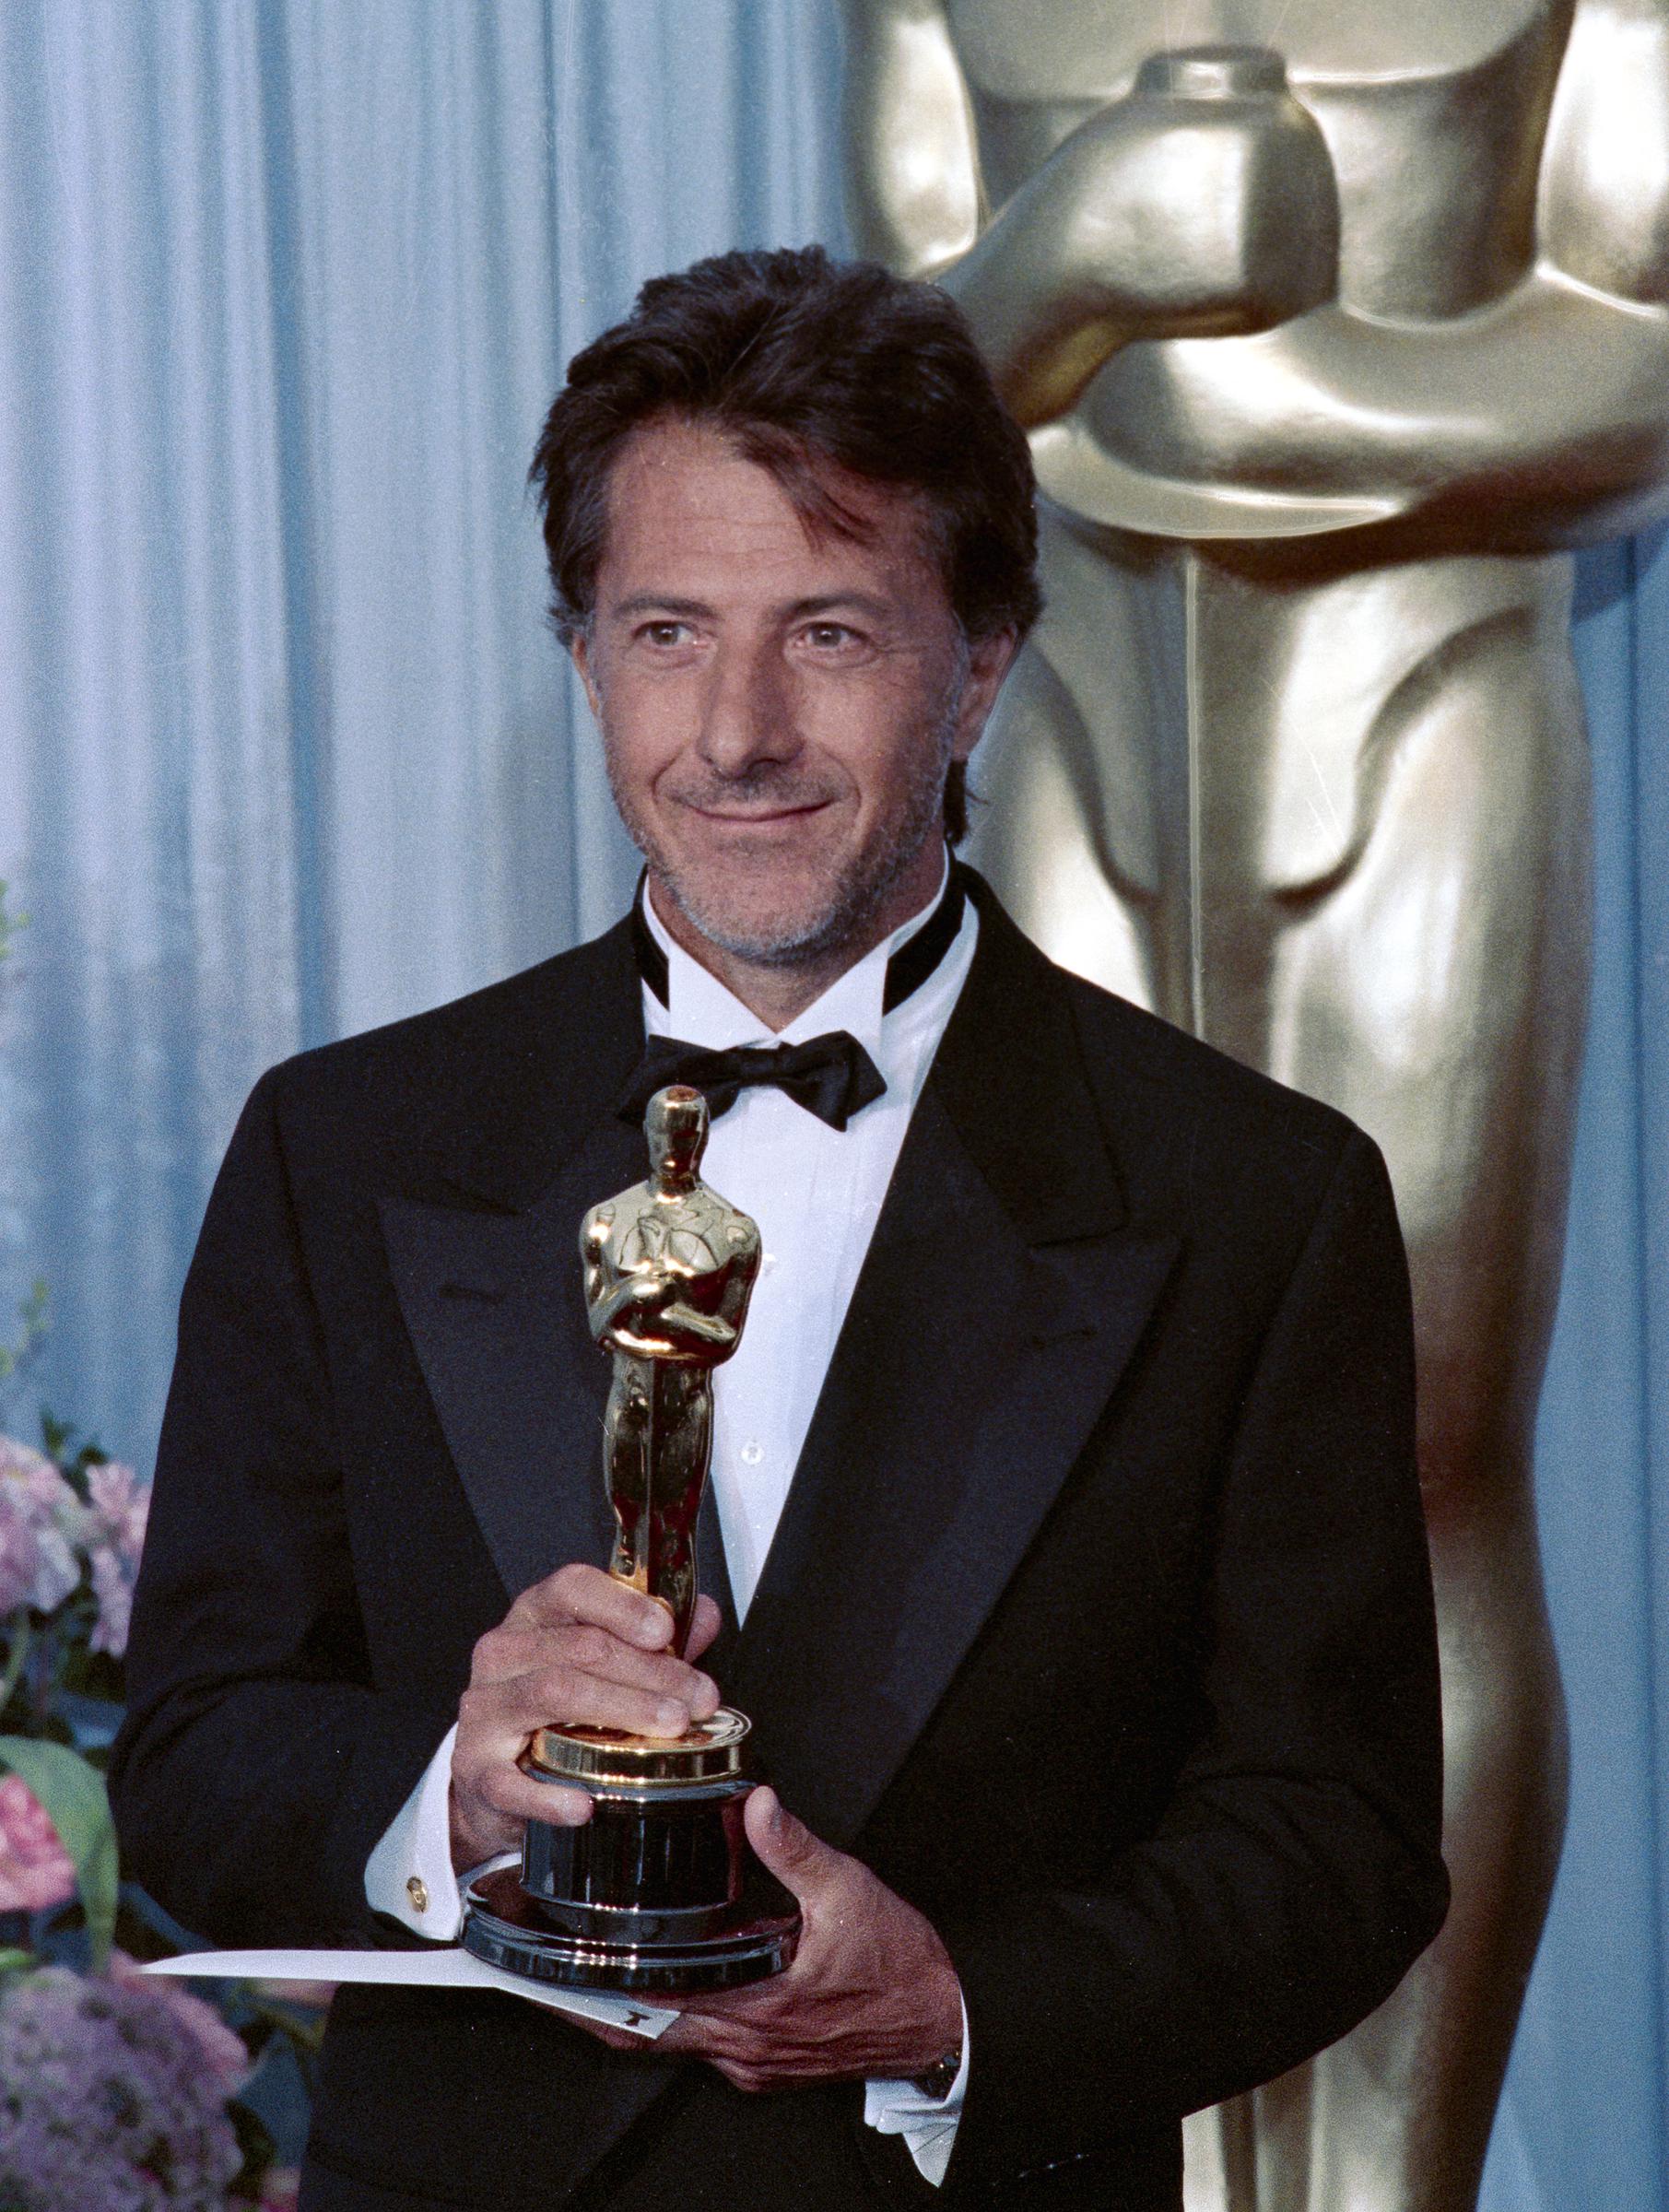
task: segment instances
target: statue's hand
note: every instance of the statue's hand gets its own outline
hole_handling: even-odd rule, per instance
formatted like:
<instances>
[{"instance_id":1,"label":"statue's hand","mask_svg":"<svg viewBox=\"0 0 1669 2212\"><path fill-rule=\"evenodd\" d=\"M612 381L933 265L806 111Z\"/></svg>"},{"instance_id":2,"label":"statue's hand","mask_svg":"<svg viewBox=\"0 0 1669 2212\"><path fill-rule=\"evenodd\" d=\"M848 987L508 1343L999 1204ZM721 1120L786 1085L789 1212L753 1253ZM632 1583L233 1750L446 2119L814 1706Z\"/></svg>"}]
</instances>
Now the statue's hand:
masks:
<instances>
[{"instance_id":1,"label":"statue's hand","mask_svg":"<svg viewBox=\"0 0 1669 2212\"><path fill-rule=\"evenodd\" d=\"M1092 114L1018 187L964 259L939 278L964 306L1010 405L1028 426L1064 412L1101 364L1134 338L1245 333L1276 325L1331 297L1336 283L1339 208L1330 158L1317 125L1281 84L1275 58L1252 56L1247 66L1274 68L1275 88L1218 98L1144 87Z\"/></svg>"},{"instance_id":2,"label":"statue's hand","mask_svg":"<svg viewBox=\"0 0 1669 2212\"><path fill-rule=\"evenodd\" d=\"M624 1281L629 1293L625 1303L646 1312L660 1312L672 1300L683 1286L678 1272L666 1263L656 1262L633 1271Z\"/></svg>"},{"instance_id":3,"label":"statue's hand","mask_svg":"<svg viewBox=\"0 0 1669 2212\"><path fill-rule=\"evenodd\" d=\"M1336 277L1338 214L1330 162L1319 133L1290 100L1206 103L1136 95L1110 105L1081 127L1052 159L1062 162L1062 276L1152 336L1250 331L1275 324L1331 296Z\"/></svg>"}]
</instances>

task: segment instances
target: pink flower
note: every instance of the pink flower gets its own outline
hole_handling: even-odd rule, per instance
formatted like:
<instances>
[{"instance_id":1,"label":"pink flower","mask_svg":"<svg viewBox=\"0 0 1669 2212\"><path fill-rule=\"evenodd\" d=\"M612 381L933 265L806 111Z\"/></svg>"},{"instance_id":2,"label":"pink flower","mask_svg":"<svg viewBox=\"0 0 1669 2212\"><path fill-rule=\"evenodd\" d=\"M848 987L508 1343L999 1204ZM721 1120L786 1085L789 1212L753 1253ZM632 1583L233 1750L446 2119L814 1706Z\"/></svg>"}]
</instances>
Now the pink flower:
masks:
<instances>
[{"instance_id":1,"label":"pink flower","mask_svg":"<svg viewBox=\"0 0 1669 2212\"><path fill-rule=\"evenodd\" d=\"M33 1792L15 1774L0 1778L0 1911L38 1912L56 1906L73 1895L76 1886L75 1869L50 1818Z\"/></svg>"},{"instance_id":2,"label":"pink flower","mask_svg":"<svg viewBox=\"0 0 1669 2212\"><path fill-rule=\"evenodd\" d=\"M150 1498L149 1485L141 1483L132 1467L113 1461L92 1465L88 1471L91 1517L95 1524L94 1541L100 1535L114 1548L130 1579L136 1572L145 1539Z\"/></svg>"},{"instance_id":3,"label":"pink flower","mask_svg":"<svg viewBox=\"0 0 1669 2212\"><path fill-rule=\"evenodd\" d=\"M296 2168L272 2168L263 2176L259 2212L295 2212L299 2203L300 2172Z\"/></svg>"},{"instance_id":4,"label":"pink flower","mask_svg":"<svg viewBox=\"0 0 1669 2212\"><path fill-rule=\"evenodd\" d=\"M130 1627L134 1581L111 1546L100 1543L89 1555L90 1579L100 1612L89 1641L90 1649L120 1658L124 1653Z\"/></svg>"},{"instance_id":5,"label":"pink flower","mask_svg":"<svg viewBox=\"0 0 1669 2212\"><path fill-rule=\"evenodd\" d=\"M52 1513L67 1492L73 1501L73 1491L54 1464L41 1452L6 1437L0 1436L0 1477L16 1486L25 1499L45 1514Z\"/></svg>"},{"instance_id":6,"label":"pink flower","mask_svg":"<svg viewBox=\"0 0 1669 2212\"><path fill-rule=\"evenodd\" d=\"M108 1978L122 1988L144 1993L156 2001L194 2042L221 2097L233 2097L251 2076L252 2065L247 2046L207 2002L193 1994L171 1977L147 1975L136 1961L120 1949L112 1949Z\"/></svg>"}]
</instances>

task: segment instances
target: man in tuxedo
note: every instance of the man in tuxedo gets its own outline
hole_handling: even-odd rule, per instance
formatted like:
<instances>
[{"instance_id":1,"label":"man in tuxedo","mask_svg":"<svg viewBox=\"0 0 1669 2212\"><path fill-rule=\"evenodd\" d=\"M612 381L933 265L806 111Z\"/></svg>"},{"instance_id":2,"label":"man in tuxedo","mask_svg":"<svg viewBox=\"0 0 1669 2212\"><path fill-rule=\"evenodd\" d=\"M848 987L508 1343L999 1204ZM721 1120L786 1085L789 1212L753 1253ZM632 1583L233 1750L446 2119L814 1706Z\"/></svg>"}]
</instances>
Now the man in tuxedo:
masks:
<instances>
[{"instance_id":1,"label":"man in tuxedo","mask_svg":"<svg viewBox=\"0 0 1669 2212\"><path fill-rule=\"evenodd\" d=\"M1352 1125L1049 964L946 849L964 825L963 768L1037 603L1029 457L943 295L808 251L726 256L646 287L632 317L575 359L536 455L557 611L598 718L616 800L647 865L634 912L604 937L454 1005L286 1064L256 1086L217 1185L189 1281L130 1653L131 1707L113 1772L131 1866L186 1924L226 1944L444 1940L456 1930L458 1873L516 1841L526 1818L582 1820L584 1797L523 1778L515 1759L535 1726L576 1719L670 1735L728 1697L751 1714L770 1776L746 1814L753 1847L801 1900L802 1947L780 1979L690 2005L652 2052L490 1993L345 1989L333 2007L302 2194L311 2212L921 2203L1177 2207L1181 2115L1296 2065L1383 1998L1442 1919L1436 1661L1413 1440L1407 1284L1383 1166ZM718 1382L701 1606L682 1658L661 1608L609 1579L599 1434L608 1372L587 1331L575 1234L588 1206L641 1175L647 1092L680 1074L707 1091L716 1115L704 1173L759 1223L764 1247L747 1331Z\"/></svg>"}]
</instances>

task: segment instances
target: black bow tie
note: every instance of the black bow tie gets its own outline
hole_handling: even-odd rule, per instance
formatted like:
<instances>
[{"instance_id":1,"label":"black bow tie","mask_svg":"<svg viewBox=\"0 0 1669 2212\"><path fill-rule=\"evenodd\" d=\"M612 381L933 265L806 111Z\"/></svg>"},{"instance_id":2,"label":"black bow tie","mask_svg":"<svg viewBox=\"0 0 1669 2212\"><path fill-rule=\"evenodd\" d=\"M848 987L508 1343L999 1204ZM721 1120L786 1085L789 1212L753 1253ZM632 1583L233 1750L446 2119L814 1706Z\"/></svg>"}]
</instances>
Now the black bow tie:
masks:
<instances>
[{"instance_id":1,"label":"black bow tie","mask_svg":"<svg viewBox=\"0 0 1669 2212\"><path fill-rule=\"evenodd\" d=\"M640 1124L651 1098L665 1085L686 1084L703 1092L713 1119L727 1112L744 1088L760 1084L776 1085L798 1104L837 1130L844 1130L849 1118L884 1094L886 1083L864 1046L847 1031L838 1030L797 1044L709 1049L667 1036L652 1035L617 1110L622 1120Z\"/></svg>"}]
</instances>

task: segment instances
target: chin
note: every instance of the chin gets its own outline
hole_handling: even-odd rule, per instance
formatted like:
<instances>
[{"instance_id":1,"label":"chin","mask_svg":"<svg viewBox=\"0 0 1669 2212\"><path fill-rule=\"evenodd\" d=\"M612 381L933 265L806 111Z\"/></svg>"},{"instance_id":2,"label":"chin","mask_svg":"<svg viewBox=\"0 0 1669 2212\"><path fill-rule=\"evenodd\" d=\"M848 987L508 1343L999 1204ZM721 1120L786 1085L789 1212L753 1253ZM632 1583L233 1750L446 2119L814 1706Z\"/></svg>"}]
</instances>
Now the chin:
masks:
<instances>
[{"instance_id":1,"label":"chin","mask_svg":"<svg viewBox=\"0 0 1669 2212\"><path fill-rule=\"evenodd\" d=\"M704 898L698 888L678 900L689 921L705 938L734 957L767 964L786 964L825 951L840 942L850 927L844 902L837 897L815 900L802 899L754 901L723 894Z\"/></svg>"},{"instance_id":2,"label":"chin","mask_svg":"<svg viewBox=\"0 0 1669 2212\"><path fill-rule=\"evenodd\" d=\"M805 854L758 855L755 866L738 865L734 856L722 866L696 865L664 869L662 876L682 912L705 939L734 957L767 964L787 964L837 947L872 903L860 868L827 862L820 865Z\"/></svg>"}]
</instances>

